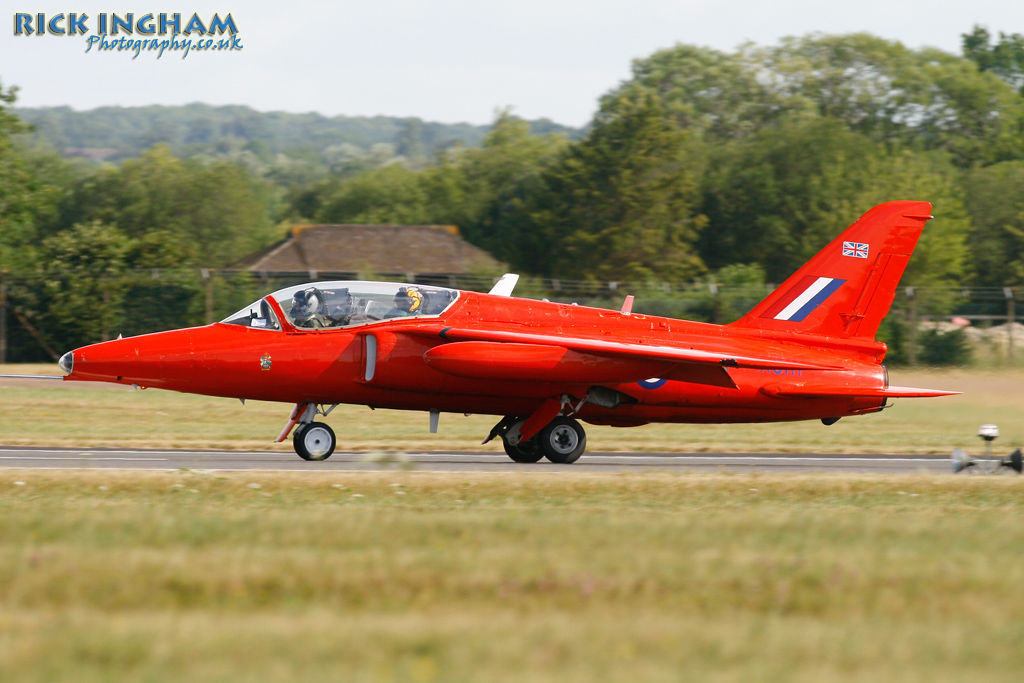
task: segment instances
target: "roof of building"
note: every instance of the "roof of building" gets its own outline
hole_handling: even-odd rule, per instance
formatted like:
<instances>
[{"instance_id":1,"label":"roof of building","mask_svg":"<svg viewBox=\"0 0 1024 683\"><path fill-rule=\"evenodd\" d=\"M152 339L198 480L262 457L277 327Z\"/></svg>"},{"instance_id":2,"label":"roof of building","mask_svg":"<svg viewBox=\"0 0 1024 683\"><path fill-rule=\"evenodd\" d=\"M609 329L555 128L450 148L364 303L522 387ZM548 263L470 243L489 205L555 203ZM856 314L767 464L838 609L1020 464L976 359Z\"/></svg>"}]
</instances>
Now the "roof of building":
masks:
<instances>
[{"instance_id":1,"label":"roof of building","mask_svg":"<svg viewBox=\"0 0 1024 683\"><path fill-rule=\"evenodd\" d=\"M455 226L356 225L352 224L318 224L314 225L294 225L288 238L242 260L239 264L255 272L305 272L398 273L444 273L459 274L497 268L500 264L486 252L464 241Z\"/></svg>"}]
</instances>

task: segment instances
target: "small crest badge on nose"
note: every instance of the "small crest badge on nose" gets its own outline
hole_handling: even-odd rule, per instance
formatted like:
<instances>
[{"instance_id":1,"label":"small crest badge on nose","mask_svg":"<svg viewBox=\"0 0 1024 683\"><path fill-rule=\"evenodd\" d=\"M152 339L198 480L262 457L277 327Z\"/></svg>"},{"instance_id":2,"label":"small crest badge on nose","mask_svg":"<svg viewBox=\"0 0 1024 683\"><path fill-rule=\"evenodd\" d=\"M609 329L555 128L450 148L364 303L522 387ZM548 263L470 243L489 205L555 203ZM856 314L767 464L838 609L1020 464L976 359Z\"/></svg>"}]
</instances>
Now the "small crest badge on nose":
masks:
<instances>
[{"instance_id":1,"label":"small crest badge on nose","mask_svg":"<svg viewBox=\"0 0 1024 683\"><path fill-rule=\"evenodd\" d=\"M272 360L270 354L264 354L260 359L261 370L270 370L272 365Z\"/></svg>"}]
</instances>

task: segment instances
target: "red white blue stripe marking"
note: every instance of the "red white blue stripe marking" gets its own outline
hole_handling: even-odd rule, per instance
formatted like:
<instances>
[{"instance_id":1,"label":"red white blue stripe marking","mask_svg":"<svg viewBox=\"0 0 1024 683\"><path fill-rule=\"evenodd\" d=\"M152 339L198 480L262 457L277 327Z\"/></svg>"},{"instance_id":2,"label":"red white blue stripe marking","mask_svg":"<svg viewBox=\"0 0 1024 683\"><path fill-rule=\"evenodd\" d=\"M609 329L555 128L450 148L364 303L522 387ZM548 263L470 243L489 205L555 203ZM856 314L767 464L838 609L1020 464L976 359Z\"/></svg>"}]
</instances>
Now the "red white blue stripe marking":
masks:
<instances>
[{"instance_id":1,"label":"red white blue stripe marking","mask_svg":"<svg viewBox=\"0 0 1024 683\"><path fill-rule=\"evenodd\" d=\"M803 320L837 290L847 280L825 277L808 276L803 278L791 289L763 313L762 318L799 322Z\"/></svg>"}]
</instances>

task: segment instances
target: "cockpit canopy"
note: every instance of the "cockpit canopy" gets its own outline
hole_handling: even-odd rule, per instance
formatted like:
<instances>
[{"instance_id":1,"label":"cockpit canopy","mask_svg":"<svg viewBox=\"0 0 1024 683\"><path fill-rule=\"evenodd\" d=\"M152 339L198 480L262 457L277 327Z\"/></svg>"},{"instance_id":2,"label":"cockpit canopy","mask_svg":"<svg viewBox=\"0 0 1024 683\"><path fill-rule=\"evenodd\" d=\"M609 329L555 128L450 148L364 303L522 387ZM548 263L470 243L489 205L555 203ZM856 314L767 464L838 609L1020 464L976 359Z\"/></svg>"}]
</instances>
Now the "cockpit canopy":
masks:
<instances>
[{"instance_id":1,"label":"cockpit canopy","mask_svg":"<svg viewBox=\"0 0 1024 683\"><path fill-rule=\"evenodd\" d=\"M458 290L430 286L358 281L336 281L299 285L279 290L226 318L221 322L263 329L280 329L280 324L268 300L273 299L278 303L289 324L300 329L333 329L357 326L390 319L435 317L444 312L458 297Z\"/></svg>"}]
</instances>

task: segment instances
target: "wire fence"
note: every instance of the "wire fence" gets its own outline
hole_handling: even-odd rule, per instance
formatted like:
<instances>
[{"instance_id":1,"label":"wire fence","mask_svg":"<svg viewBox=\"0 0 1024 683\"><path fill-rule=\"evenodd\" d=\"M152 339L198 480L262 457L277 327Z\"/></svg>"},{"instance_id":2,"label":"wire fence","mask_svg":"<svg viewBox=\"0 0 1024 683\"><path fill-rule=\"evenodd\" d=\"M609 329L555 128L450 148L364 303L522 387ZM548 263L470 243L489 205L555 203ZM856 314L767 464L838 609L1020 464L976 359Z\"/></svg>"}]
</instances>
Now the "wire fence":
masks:
<instances>
[{"instance_id":1,"label":"wire fence","mask_svg":"<svg viewBox=\"0 0 1024 683\"><path fill-rule=\"evenodd\" d=\"M485 293L498 281L498 276L433 273L346 272L257 272L235 269L180 268L83 273L79 271L9 272L0 273L0 363L54 360L63 350L107 339L210 323L222 319L272 291L297 284L330 280L378 280L435 285ZM618 309L627 295L634 295L633 312L722 324L737 320L776 288L775 283L751 284L703 282L625 282L522 277L515 288L515 296ZM969 321L981 329L1016 321L1016 287L899 287L889 318L900 323L909 339L906 362L915 363L916 333L922 322ZM1011 325L1008 358L1012 361L1013 341Z\"/></svg>"}]
</instances>

